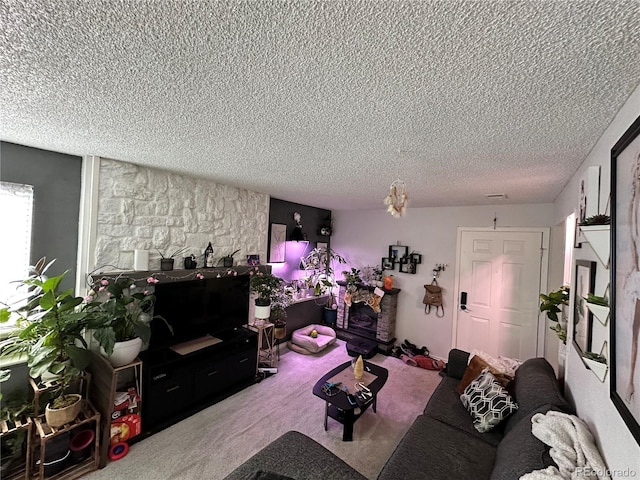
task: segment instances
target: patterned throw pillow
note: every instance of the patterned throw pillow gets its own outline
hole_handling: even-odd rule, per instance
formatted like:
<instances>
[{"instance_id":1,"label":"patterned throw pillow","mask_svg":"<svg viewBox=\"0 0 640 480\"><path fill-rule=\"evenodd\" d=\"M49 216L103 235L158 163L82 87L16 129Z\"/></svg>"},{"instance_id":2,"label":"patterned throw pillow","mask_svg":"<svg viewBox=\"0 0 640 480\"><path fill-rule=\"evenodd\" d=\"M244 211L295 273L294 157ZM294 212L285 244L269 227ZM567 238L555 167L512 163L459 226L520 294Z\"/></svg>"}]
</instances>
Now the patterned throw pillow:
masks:
<instances>
[{"instance_id":1,"label":"patterned throw pillow","mask_svg":"<svg viewBox=\"0 0 640 480\"><path fill-rule=\"evenodd\" d=\"M467 386L460 398L463 404L467 409L473 418L474 427L481 433L485 433L492 429L497 425L505 418L518 409L518 406L506 390L496 379L494 375L489 372L488 368L485 368L476 379Z\"/></svg>"}]
</instances>

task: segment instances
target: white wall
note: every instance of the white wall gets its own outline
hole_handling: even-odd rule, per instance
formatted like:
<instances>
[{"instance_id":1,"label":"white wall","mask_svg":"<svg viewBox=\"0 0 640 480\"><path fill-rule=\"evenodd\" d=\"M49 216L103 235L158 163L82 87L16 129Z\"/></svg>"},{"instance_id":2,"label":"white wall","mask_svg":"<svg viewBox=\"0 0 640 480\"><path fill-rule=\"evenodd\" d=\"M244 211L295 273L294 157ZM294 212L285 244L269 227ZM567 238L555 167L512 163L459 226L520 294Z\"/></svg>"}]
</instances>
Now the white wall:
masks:
<instances>
[{"instance_id":1,"label":"white wall","mask_svg":"<svg viewBox=\"0 0 640 480\"><path fill-rule=\"evenodd\" d=\"M150 251L150 269L159 269L160 256L156 250L160 250L166 256L183 247L189 247L188 251L178 256L174 268L183 269L182 258L191 254L196 255L199 267L204 266L203 252L209 241L213 244L215 260L240 248L234 260L246 265L246 254L259 254L261 259L266 260L266 244L269 209L269 199L267 195L215 183L211 181L108 159L101 159L99 176L96 248L93 254L95 265L88 268L110 265L133 270L133 249L140 249Z\"/></svg>"},{"instance_id":2,"label":"white wall","mask_svg":"<svg viewBox=\"0 0 640 480\"><path fill-rule=\"evenodd\" d=\"M640 448L625 425L609 397L609 374L603 384L585 367L575 349L570 348L567 358L565 377L565 387L568 395L576 406L578 415L589 424L610 469L614 470L635 469L635 477L640 477ZM610 190L610 151L620 137L640 114L640 87L638 87L595 145L583 164L554 203L554 223L558 223L576 209L578 201L578 187L589 166L596 165L601 166L601 192L600 213L604 212ZM596 293L601 295L608 284L610 272L598 263L596 274ZM594 320L594 344L599 345L610 338L608 326L604 327L598 322ZM597 261L597 258L587 243L582 248L574 250L574 258ZM606 213L610 213L610 207Z\"/></svg>"},{"instance_id":3,"label":"white wall","mask_svg":"<svg viewBox=\"0 0 640 480\"><path fill-rule=\"evenodd\" d=\"M400 343L406 338L419 346L426 345L434 356L446 358L451 347L453 312L457 307L457 302L453 297L457 234L457 227L493 227L494 213L497 218L497 227L549 227L552 223L553 206L549 204L536 205L448 207L430 208L409 208L406 217L395 219L386 210L352 211L338 211L333 214L334 235L331 240L332 248L347 257L353 266L360 268L364 266L380 264L382 257L388 256L388 246L399 241L424 257L415 275L394 271L394 286L402 289L399 298L396 337ZM425 291L423 285L431 282L433 269L436 263L449 264L438 280L439 285L444 288L444 318L437 318L433 312L426 316L422 301Z\"/></svg>"}]
</instances>

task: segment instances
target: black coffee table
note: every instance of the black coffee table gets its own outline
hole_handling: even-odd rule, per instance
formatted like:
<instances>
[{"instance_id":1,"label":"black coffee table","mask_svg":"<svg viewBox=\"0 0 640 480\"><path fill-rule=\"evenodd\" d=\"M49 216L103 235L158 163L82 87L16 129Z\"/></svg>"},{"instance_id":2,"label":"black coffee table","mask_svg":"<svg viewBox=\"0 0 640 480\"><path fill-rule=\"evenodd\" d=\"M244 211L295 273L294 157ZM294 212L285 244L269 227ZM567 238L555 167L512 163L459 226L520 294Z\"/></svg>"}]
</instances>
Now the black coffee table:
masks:
<instances>
[{"instance_id":1,"label":"black coffee table","mask_svg":"<svg viewBox=\"0 0 640 480\"><path fill-rule=\"evenodd\" d=\"M327 426L328 417L332 418L344 425L343 432L343 441L353 441L353 426L355 422L367 409L371 404L374 412L376 412L377 395L387 381L388 375L388 371L384 368L367 361L364 361L365 371L377 377L367 385L373 396L372 400L363 406L352 405L347 398L347 393L341 390L334 395L328 395L323 390L323 385L329 380L335 377L346 369L351 369L351 361L347 361L333 369L322 377L313 387L313 394L322 399L326 402L325 407L324 427L327 431ZM355 385L356 381L352 375L349 375L350 383L342 382L347 386L349 393L353 394L356 392ZM356 409L360 410L356 414ZM334 387L333 391L337 391Z\"/></svg>"}]
</instances>

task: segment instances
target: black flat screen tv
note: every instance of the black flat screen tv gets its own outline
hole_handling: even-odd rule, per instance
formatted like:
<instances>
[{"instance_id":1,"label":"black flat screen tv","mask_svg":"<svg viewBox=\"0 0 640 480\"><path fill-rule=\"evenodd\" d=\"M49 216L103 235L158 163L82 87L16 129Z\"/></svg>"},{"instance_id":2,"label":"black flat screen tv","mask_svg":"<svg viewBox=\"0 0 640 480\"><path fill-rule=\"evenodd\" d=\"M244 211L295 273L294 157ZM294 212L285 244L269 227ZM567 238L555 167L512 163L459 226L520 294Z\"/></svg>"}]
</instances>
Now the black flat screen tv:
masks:
<instances>
[{"instance_id":1,"label":"black flat screen tv","mask_svg":"<svg viewBox=\"0 0 640 480\"><path fill-rule=\"evenodd\" d=\"M159 318L151 322L152 332L149 350L157 350L207 335L217 336L234 330L247 323L249 312L249 275L240 275L180 282L160 283L155 286L156 303L154 309L154 315L162 316L173 327L173 336Z\"/></svg>"}]
</instances>

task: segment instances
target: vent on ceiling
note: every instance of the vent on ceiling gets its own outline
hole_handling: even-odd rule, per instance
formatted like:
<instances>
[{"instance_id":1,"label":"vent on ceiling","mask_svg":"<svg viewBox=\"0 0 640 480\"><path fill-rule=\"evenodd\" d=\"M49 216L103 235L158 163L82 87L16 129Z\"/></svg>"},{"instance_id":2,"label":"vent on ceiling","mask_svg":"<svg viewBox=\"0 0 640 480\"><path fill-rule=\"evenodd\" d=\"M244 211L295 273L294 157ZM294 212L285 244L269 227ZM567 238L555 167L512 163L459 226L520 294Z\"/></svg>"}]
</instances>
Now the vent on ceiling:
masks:
<instances>
[{"instance_id":1,"label":"vent on ceiling","mask_svg":"<svg viewBox=\"0 0 640 480\"><path fill-rule=\"evenodd\" d=\"M507 195L504 193L494 193L492 194L486 194L484 195L486 198L499 200L503 200L507 198Z\"/></svg>"}]
</instances>

